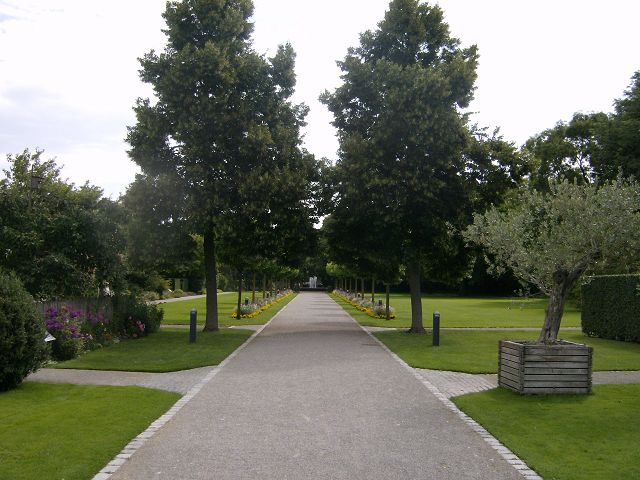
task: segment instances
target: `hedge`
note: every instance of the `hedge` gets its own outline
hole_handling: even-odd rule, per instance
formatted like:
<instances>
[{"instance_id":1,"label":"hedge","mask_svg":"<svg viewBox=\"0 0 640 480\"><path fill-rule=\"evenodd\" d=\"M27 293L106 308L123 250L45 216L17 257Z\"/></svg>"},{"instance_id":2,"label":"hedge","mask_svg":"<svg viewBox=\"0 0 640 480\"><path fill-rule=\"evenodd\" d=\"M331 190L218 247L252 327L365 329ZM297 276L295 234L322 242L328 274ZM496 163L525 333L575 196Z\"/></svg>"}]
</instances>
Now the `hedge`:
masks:
<instances>
[{"instance_id":1,"label":"hedge","mask_svg":"<svg viewBox=\"0 0 640 480\"><path fill-rule=\"evenodd\" d=\"M611 275L590 277L582 288L582 330L586 335L609 339L640 343L640 274L632 275Z\"/></svg>"}]
</instances>

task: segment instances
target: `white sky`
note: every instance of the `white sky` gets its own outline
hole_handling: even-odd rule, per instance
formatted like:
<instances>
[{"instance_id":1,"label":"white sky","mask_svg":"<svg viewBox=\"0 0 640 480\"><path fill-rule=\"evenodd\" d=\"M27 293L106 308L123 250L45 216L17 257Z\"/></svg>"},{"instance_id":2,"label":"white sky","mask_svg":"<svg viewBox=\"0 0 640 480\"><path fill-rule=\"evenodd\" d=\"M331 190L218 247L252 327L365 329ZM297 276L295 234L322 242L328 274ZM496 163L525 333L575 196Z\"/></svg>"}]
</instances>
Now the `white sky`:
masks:
<instances>
[{"instance_id":1,"label":"white sky","mask_svg":"<svg viewBox=\"0 0 640 480\"><path fill-rule=\"evenodd\" d=\"M151 49L162 50L164 43L162 12L165 0L0 0L0 168L6 168L6 154L39 147L64 166L63 176L79 185L87 181L101 187L114 198L126 189L138 168L126 156L126 126L135 123L132 107L137 97L150 95L150 88L138 81L138 58ZM520 144L533 134L571 117L575 111L611 111L613 99L621 97L635 71L640 69L640 27L640 2L632 0L438 0L453 33L464 45L477 44L481 55L475 99L470 108L481 126L500 127L505 138ZM357 45L359 32L374 28L388 6L388 0L255 0L255 48L259 53L273 54L278 44L290 41L297 53L298 84L295 100L311 107L305 139L307 148L314 154L334 159L337 146L329 112L316 99L324 89L332 90L341 83L335 61L343 58L348 47Z\"/></svg>"}]
</instances>

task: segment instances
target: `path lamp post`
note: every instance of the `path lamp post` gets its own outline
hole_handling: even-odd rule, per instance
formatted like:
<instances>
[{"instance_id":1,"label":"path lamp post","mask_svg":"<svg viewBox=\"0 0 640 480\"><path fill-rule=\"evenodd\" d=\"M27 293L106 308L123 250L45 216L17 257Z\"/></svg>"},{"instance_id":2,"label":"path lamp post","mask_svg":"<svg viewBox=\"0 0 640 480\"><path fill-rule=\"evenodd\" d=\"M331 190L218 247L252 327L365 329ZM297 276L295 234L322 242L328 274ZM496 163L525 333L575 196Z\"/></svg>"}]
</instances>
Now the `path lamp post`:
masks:
<instances>
[{"instance_id":1,"label":"path lamp post","mask_svg":"<svg viewBox=\"0 0 640 480\"><path fill-rule=\"evenodd\" d=\"M191 310L190 315L190 326L189 339L189 343L195 343L196 341L197 316L197 311L195 308Z\"/></svg>"},{"instance_id":2,"label":"path lamp post","mask_svg":"<svg viewBox=\"0 0 640 480\"><path fill-rule=\"evenodd\" d=\"M434 311L433 316L433 324L432 341L432 345L435 346L439 346L440 340L439 341L440 335L440 314L438 311Z\"/></svg>"}]
</instances>

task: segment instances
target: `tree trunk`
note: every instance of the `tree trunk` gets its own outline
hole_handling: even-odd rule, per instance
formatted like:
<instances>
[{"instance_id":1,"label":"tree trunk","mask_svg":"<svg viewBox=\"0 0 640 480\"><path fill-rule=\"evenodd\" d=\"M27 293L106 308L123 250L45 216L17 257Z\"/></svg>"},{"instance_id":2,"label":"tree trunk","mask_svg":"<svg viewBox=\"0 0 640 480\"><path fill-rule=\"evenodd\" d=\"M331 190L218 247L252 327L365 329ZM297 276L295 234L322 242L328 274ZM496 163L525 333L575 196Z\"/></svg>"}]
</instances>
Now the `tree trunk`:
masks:
<instances>
[{"instance_id":1,"label":"tree trunk","mask_svg":"<svg viewBox=\"0 0 640 480\"><path fill-rule=\"evenodd\" d=\"M545 319L543 327L538 340L539 343L554 343L556 342L565 305L569 292L574 282L570 278L566 271L559 270L553 273L553 286L551 290L549 300L545 312Z\"/></svg>"},{"instance_id":2,"label":"tree trunk","mask_svg":"<svg viewBox=\"0 0 640 480\"><path fill-rule=\"evenodd\" d=\"M388 322L391 318L390 317L390 304L389 306L390 300L390 285L386 283L385 288L386 297L385 316L385 317Z\"/></svg>"},{"instance_id":3,"label":"tree trunk","mask_svg":"<svg viewBox=\"0 0 640 480\"><path fill-rule=\"evenodd\" d=\"M372 304L375 303L375 277L373 277L371 281L371 300Z\"/></svg>"},{"instance_id":4,"label":"tree trunk","mask_svg":"<svg viewBox=\"0 0 640 480\"><path fill-rule=\"evenodd\" d=\"M263 275L262 295L263 300L264 299L266 298L266 294L267 280L266 275Z\"/></svg>"},{"instance_id":5,"label":"tree trunk","mask_svg":"<svg viewBox=\"0 0 640 480\"><path fill-rule=\"evenodd\" d=\"M252 279L252 304L255 304L256 302L256 274L257 273L253 272Z\"/></svg>"},{"instance_id":6,"label":"tree trunk","mask_svg":"<svg viewBox=\"0 0 640 480\"><path fill-rule=\"evenodd\" d=\"M361 278L361 287L362 295L361 297L364 301L365 295L365 279L363 278Z\"/></svg>"},{"instance_id":7,"label":"tree trunk","mask_svg":"<svg viewBox=\"0 0 640 480\"><path fill-rule=\"evenodd\" d=\"M420 265L418 260L409 261L407 268L411 299L411 328L409 329L409 333L418 333L423 334L426 332L423 325L420 278Z\"/></svg>"},{"instance_id":8,"label":"tree trunk","mask_svg":"<svg viewBox=\"0 0 640 480\"><path fill-rule=\"evenodd\" d=\"M206 318L203 331L215 331L219 330L218 317L217 294L216 263L215 244L213 228L211 225L204 234L203 242L204 244L205 283L206 293Z\"/></svg>"},{"instance_id":9,"label":"tree trunk","mask_svg":"<svg viewBox=\"0 0 640 480\"><path fill-rule=\"evenodd\" d=\"M242 285L243 277L241 272L239 272L238 287L237 308L236 317L238 320L241 318L242 290Z\"/></svg>"}]
</instances>

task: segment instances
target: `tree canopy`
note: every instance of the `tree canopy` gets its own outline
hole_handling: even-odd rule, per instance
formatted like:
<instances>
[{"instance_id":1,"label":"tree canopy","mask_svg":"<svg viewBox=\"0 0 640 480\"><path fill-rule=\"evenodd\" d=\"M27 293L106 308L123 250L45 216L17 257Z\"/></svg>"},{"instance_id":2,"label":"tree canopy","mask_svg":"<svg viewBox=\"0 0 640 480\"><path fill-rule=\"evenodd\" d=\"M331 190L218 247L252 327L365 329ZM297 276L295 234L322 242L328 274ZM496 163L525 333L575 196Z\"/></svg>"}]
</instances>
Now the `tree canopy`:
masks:
<instances>
[{"instance_id":1,"label":"tree canopy","mask_svg":"<svg viewBox=\"0 0 640 480\"><path fill-rule=\"evenodd\" d=\"M252 49L251 42L253 3L249 0L221 1L213 0L168 1L165 14L167 45L163 53L150 52L141 59L141 79L153 86L157 101L139 99L135 107L137 124L129 129L130 156L149 175L168 175L185 200L192 232L203 236L207 297L206 330L217 330L216 257L218 248L227 261L238 266L271 246L266 234L277 230L276 220L288 222L285 230L301 238L314 222L315 208L309 196L312 180L308 175L316 168L315 159L301 150L300 129L307 111L305 105L294 105L289 100L295 85L295 55L290 45L280 46L274 58L264 58ZM290 215L277 210L283 204ZM266 213L270 223L262 222Z\"/></svg>"},{"instance_id":2,"label":"tree canopy","mask_svg":"<svg viewBox=\"0 0 640 480\"><path fill-rule=\"evenodd\" d=\"M325 92L321 98L333 114L340 142L338 194L336 210L352 216L367 210L370 219L375 216L382 228L362 230L362 235L373 235L372 243L383 245L387 259L401 257L407 267L412 295L412 332L423 332L420 290L421 266L442 256L443 239L451 230L450 220L458 215L459 200L464 194L460 173L463 169L461 153L466 141L466 117L459 112L471 101L478 55L475 46L461 49L459 40L451 36L440 8L414 0L393 0L377 29L362 33L359 47L351 48L344 60L337 63L342 71L342 84L333 93ZM386 234L396 234L402 242L387 241ZM352 211L355 204L360 206L358 211Z\"/></svg>"}]
</instances>

